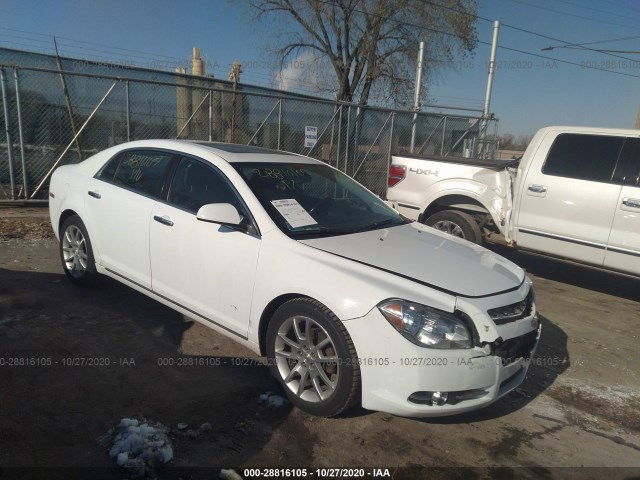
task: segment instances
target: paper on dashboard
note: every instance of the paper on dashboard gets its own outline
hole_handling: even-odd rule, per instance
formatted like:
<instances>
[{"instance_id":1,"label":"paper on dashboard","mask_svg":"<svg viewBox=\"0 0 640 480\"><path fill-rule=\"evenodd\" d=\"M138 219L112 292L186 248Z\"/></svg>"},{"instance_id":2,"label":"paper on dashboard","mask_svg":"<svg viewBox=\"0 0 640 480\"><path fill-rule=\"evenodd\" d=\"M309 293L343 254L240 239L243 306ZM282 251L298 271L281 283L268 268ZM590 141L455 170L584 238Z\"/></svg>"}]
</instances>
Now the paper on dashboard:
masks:
<instances>
[{"instance_id":1,"label":"paper on dashboard","mask_svg":"<svg viewBox=\"0 0 640 480\"><path fill-rule=\"evenodd\" d=\"M317 223L309 213L298 203L296 199L281 199L271 201L271 203L285 219L292 228L297 228L312 225L316 225Z\"/></svg>"}]
</instances>

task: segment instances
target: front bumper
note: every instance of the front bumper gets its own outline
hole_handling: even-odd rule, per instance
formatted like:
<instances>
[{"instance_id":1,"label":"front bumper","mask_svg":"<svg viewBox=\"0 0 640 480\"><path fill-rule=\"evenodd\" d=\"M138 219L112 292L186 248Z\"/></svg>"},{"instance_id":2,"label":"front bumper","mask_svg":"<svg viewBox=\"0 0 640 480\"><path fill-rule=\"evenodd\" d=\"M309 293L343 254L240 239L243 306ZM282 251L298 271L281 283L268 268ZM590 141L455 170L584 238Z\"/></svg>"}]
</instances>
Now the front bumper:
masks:
<instances>
[{"instance_id":1,"label":"front bumper","mask_svg":"<svg viewBox=\"0 0 640 480\"><path fill-rule=\"evenodd\" d=\"M493 348L489 345L470 349L450 350L431 349L412 344L398 333L375 307L364 317L344 322L358 353L362 382L362 407L408 417L431 417L451 415L475 410L491 404L520 385L525 377L540 335L540 326L533 330L532 317L521 320L523 325L529 325L529 330L523 335L506 340L500 348ZM416 399L430 396L430 392L447 392L449 398L444 405L433 405Z\"/></svg>"}]
</instances>

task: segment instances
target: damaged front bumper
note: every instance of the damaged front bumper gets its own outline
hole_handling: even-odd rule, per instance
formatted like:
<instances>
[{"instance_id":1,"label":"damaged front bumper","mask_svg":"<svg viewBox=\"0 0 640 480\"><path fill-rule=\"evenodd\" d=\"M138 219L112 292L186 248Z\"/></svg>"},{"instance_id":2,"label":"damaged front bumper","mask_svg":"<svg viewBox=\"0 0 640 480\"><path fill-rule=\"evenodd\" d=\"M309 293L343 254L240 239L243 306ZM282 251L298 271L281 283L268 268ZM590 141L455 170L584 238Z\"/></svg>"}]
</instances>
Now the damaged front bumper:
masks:
<instances>
[{"instance_id":1,"label":"damaged front bumper","mask_svg":"<svg viewBox=\"0 0 640 480\"><path fill-rule=\"evenodd\" d=\"M365 317L348 321L344 323L355 344L362 377L362 406L368 409L382 411L406 417L431 417L453 415L478 409L489 405L519 386L525 378L542 331L534 308L526 317L499 327L492 323L486 312L487 308L501 303L505 305L513 300L513 296L507 298L491 298L479 302L474 300L476 312L472 317L476 328L482 329L481 337L474 348L444 350L427 348L413 344L397 333L377 309L373 309ZM493 342L481 341L488 335L493 335ZM484 315L480 320L477 316L479 310L484 310Z\"/></svg>"}]
</instances>

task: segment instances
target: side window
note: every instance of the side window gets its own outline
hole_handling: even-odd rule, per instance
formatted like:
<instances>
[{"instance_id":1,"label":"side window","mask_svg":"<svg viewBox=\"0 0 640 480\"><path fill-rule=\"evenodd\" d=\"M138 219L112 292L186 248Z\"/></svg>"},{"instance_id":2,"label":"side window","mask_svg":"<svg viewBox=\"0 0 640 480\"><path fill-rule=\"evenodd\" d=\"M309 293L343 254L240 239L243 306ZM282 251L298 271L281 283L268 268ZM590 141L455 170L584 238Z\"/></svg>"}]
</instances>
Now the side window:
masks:
<instances>
[{"instance_id":1,"label":"side window","mask_svg":"<svg viewBox=\"0 0 640 480\"><path fill-rule=\"evenodd\" d=\"M99 178L110 181L113 181L119 164L124 154L119 154L110 160L108 164L104 166L97 176Z\"/></svg>"},{"instance_id":2,"label":"side window","mask_svg":"<svg viewBox=\"0 0 640 480\"><path fill-rule=\"evenodd\" d=\"M141 151L130 151L124 152L109 162L100 173L98 177L128 188L144 194L156 196L160 194L163 179L167 168L173 155L165 152Z\"/></svg>"},{"instance_id":3,"label":"side window","mask_svg":"<svg viewBox=\"0 0 640 480\"><path fill-rule=\"evenodd\" d=\"M169 202L191 212L196 213L201 206L211 203L229 203L236 207L241 214L245 215L245 210L235 193L224 179L215 171L200 162L184 158L180 162L174 174L169 194Z\"/></svg>"},{"instance_id":4,"label":"side window","mask_svg":"<svg viewBox=\"0 0 640 480\"><path fill-rule=\"evenodd\" d=\"M621 137L580 134L561 134L555 139L542 170L544 174L549 175L579 179L594 181L607 182L611 181L619 154L625 139Z\"/></svg>"},{"instance_id":5,"label":"side window","mask_svg":"<svg viewBox=\"0 0 640 480\"><path fill-rule=\"evenodd\" d=\"M627 138L621 153L613 178L616 183L635 186L639 185L640 175L640 139L632 138Z\"/></svg>"}]
</instances>

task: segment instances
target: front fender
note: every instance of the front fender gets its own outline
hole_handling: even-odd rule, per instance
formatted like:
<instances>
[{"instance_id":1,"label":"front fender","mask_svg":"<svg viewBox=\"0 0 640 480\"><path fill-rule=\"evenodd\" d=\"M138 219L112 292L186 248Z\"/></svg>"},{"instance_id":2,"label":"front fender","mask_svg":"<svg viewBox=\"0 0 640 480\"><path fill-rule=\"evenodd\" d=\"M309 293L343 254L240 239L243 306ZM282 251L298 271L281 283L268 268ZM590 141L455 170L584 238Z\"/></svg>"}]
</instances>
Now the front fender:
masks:
<instances>
[{"instance_id":1,"label":"front fender","mask_svg":"<svg viewBox=\"0 0 640 480\"><path fill-rule=\"evenodd\" d=\"M427 287L411 281L300 243L287 237L279 231L263 235L257 270L251 313L250 340L258 344L259 326L262 314L273 299L286 295L296 294L312 298L322 303L334 313L340 320L345 321L363 317L382 301L389 298L403 298L419 303L426 304L445 311L454 312L456 297Z\"/></svg>"}]
</instances>

